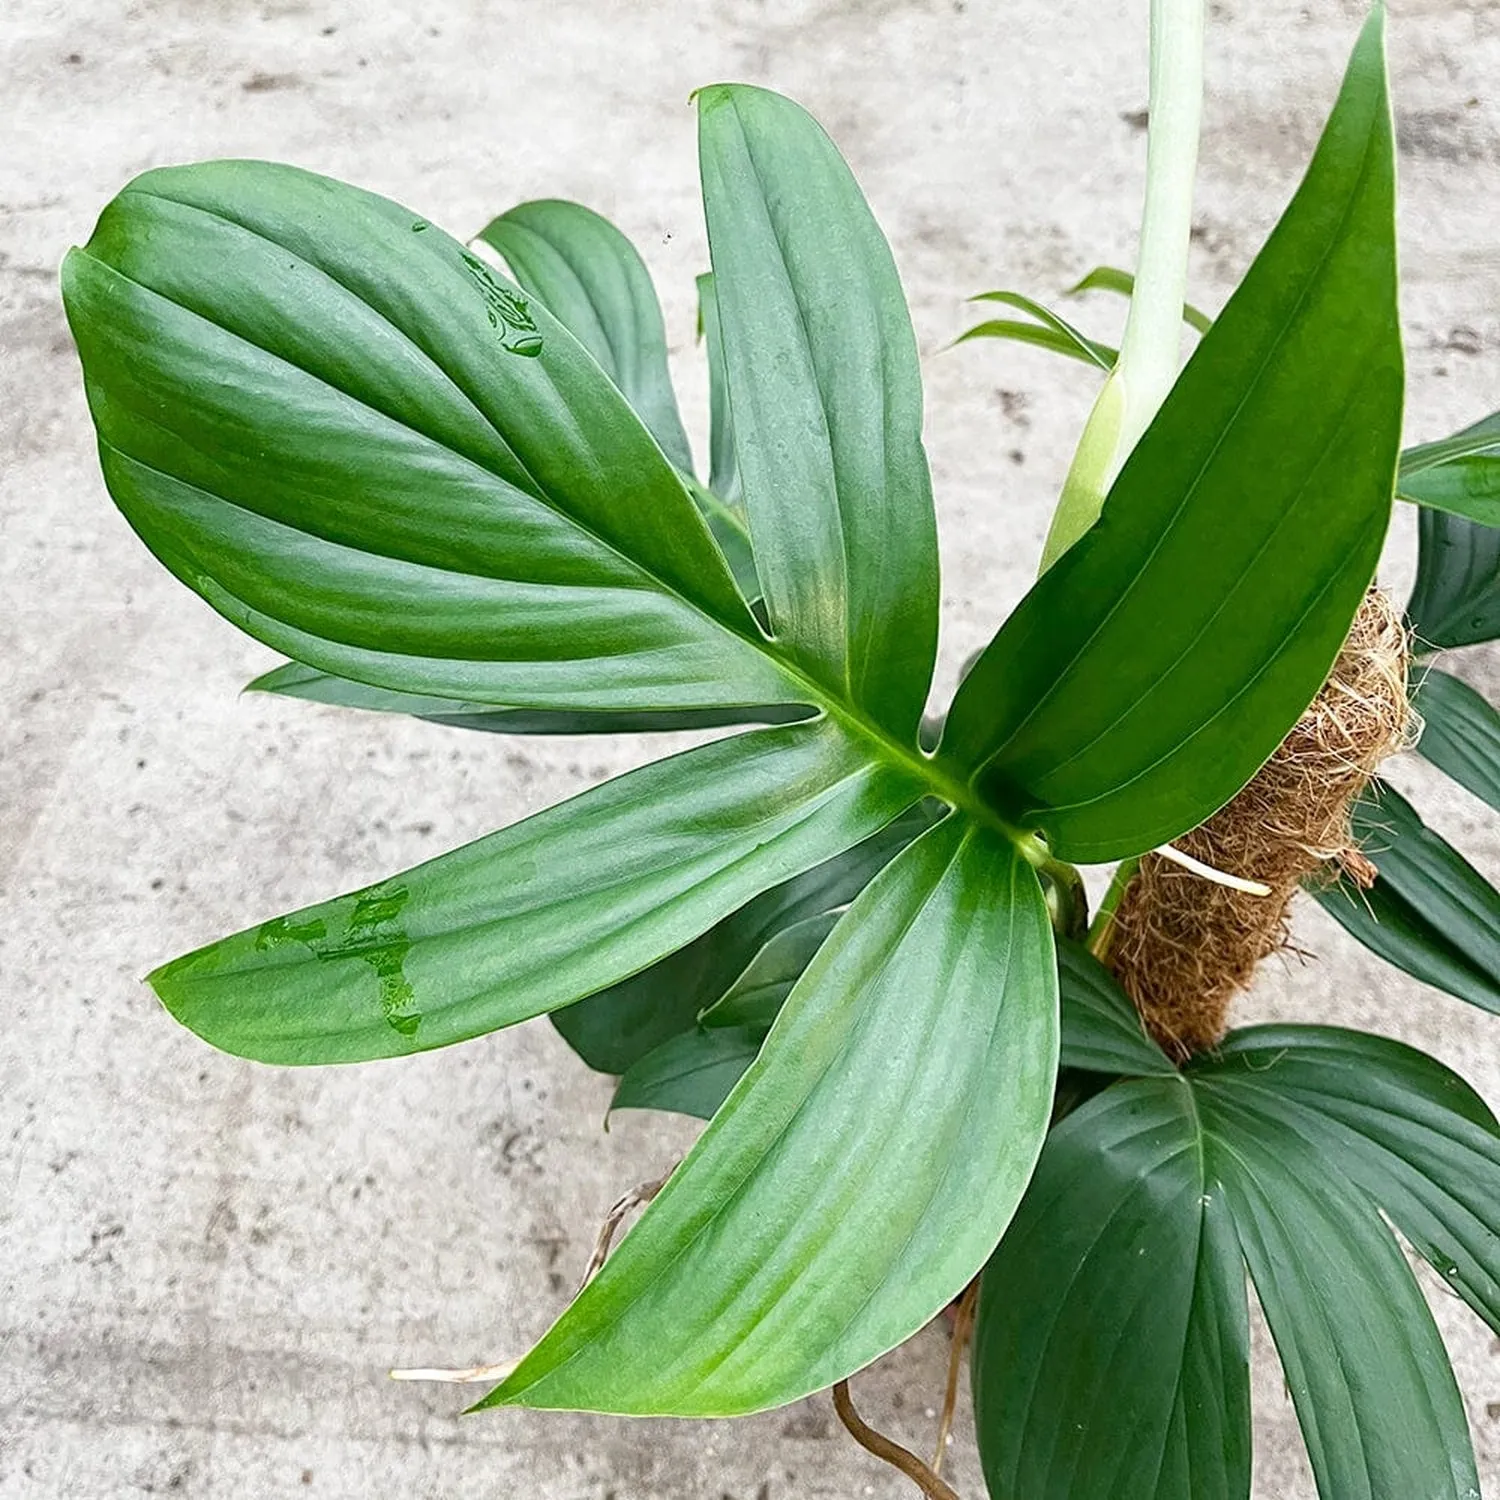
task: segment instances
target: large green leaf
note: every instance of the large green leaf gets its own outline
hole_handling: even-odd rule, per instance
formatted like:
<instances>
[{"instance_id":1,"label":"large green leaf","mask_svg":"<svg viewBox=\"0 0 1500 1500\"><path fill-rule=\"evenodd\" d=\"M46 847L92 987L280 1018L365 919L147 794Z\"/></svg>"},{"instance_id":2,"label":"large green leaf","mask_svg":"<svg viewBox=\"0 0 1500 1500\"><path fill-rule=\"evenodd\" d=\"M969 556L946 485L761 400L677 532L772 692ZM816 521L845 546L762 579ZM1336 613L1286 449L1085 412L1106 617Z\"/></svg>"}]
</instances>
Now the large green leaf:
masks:
<instances>
[{"instance_id":1,"label":"large green leaf","mask_svg":"<svg viewBox=\"0 0 1500 1500\"><path fill-rule=\"evenodd\" d=\"M1364 892L1346 880L1313 890L1322 907L1364 945L1409 974L1483 1008L1500 1014L1500 894L1449 844L1425 825L1410 804L1390 787L1379 783L1354 807L1354 833L1379 873L1372 888Z\"/></svg>"},{"instance_id":2,"label":"large green leaf","mask_svg":"<svg viewBox=\"0 0 1500 1500\"><path fill-rule=\"evenodd\" d=\"M1174 1075L1176 1068L1146 1032L1138 1012L1108 970L1080 944L1061 939L1057 944L1062 1025L1061 1062L1065 1067L1101 1073L1133 1076Z\"/></svg>"},{"instance_id":3,"label":"large green leaf","mask_svg":"<svg viewBox=\"0 0 1500 1500\"><path fill-rule=\"evenodd\" d=\"M1275 1097L1265 1082L1246 1090L1241 1079L1201 1080L1195 1090L1213 1172L1223 1187L1259 1299L1277 1347L1318 1483L1324 1500L1399 1500L1420 1495L1426 1500L1479 1500L1477 1477L1462 1401L1437 1329L1413 1274L1373 1202L1349 1176L1342 1159L1322 1153L1318 1136L1302 1133L1299 1115Z\"/></svg>"},{"instance_id":4,"label":"large green leaf","mask_svg":"<svg viewBox=\"0 0 1500 1500\"><path fill-rule=\"evenodd\" d=\"M1244 1500L1249 1490L1250 1452L1247 1309L1243 1266L1224 1196L1208 1164L1191 1088L1174 1075L1117 1084L1083 1105L1052 1131L1019 1212L984 1272L972 1362L976 1429L991 1500Z\"/></svg>"},{"instance_id":5,"label":"large green leaf","mask_svg":"<svg viewBox=\"0 0 1500 1500\"><path fill-rule=\"evenodd\" d=\"M1495 810L1500 811L1500 714L1478 693L1457 678L1431 667L1421 671L1411 700L1424 725L1417 749L1422 756Z\"/></svg>"},{"instance_id":6,"label":"large green leaf","mask_svg":"<svg viewBox=\"0 0 1500 1500\"><path fill-rule=\"evenodd\" d=\"M413 715L440 724L490 732L536 735L591 735L636 732L682 731L743 724L792 722L808 717L812 709L797 704L772 704L756 707L666 710L637 710L499 709L490 705L409 693L355 682L294 661L251 680L246 689L336 706Z\"/></svg>"},{"instance_id":7,"label":"large green leaf","mask_svg":"<svg viewBox=\"0 0 1500 1500\"><path fill-rule=\"evenodd\" d=\"M837 695L862 704L880 724L906 741L915 738L935 655L938 589L936 538L927 465L921 441L922 401L916 345L890 251L843 159L816 123L794 103L765 90L724 84L699 91L701 171L737 465L772 630L807 671Z\"/></svg>"},{"instance_id":8,"label":"large green leaf","mask_svg":"<svg viewBox=\"0 0 1500 1500\"><path fill-rule=\"evenodd\" d=\"M176 960L152 974L151 984L177 1018L223 1050L273 1063L328 1063L397 1055L453 1043L547 1012L625 978L686 944L765 888L807 869L886 825L921 794L908 777L872 766L835 726L825 723L768 729L709 745L635 771L376 886L271 921Z\"/></svg>"},{"instance_id":9,"label":"large green leaf","mask_svg":"<svg viewBox=\"0 0 1500 1500\"><path fill-rule=\"evenodd\" d=\"M977 1432L991 1497L1008 1500L1246 1500L1250 1483L1244 1254L1272 1329L1325 1500L1403 1500L1412 1495L1477 1500L1473 1458L1457 1388L1430 1314L1382 1213L1493 1326L1500 1326L1500 1125L1471 1089L1442 1065L1398 1043L1328 1027L1262 1026L1235 1033L1181 1073L1115 1082L1054 1127L1014 1222L985 1270L973 1362Z\"/></svg>"},{"instance_id":10,"label":"large green leaf","mask_svg":"<svg viewBox=\"0 0 1500 1500\"><path fill-rule=\"evenodd\" d=\"M1449 438L1411 448L1403 452L1397 484L1397 497L1451 513L1488 527L1500 526L1500 412L1496 412Z\"/></svg>"},{"instance_id":11,"label":"large green leaf","mask_svg":"<svg viewBox=\"0 0 1500 1500\"><path fill-rule=\"evenodd\" d=\"M764 1047L700 1140L609 1262L522 1363L483 1403L633 1412L724 1416L786 1403L848 1375L915 1331L969 1281L999 1239L1034 1164L1051 1102L1057 1021L1051 934L1039 883L1008 841L951 817L908 846L861 894L793 991Z\"/></svg>"},{"instance_id":12,"label":"large green leaf","mask_svg":"<svg viewBox=\"0 0 1500 1500\"><path fill-rule=\"evenodd\" d=\"M539 300L597 360L656 439L666 457L684 473L692 472L692 457L671 384L663 315L646 267L629 239L605 218L579 204L560 200L540 200L522 203L491 221L477 237L501 255L521 288Z\"/></svg>"},{"instance_id":13,"label":"large green leaf","mask_svg":"<svg viewBox=\"0 0 1500 1500\"><path fill-rule=\"evenodd\" d=\"M289 167L229 161L145 173L108 205L87 248L69 253L63 291L81 354L107 482L130 521L169 567L237 624L300 661L385 688L514 707L672 709L806 700L806 689L773 661L686 489L606 374L561 326L453 240L391 202Z\"/></svg>"},{"instance_id":14,"label":"large green leaf","mask_svg":"<svg viewBox=\"0 0 1500 1500\"><path fill-rule=\"evenodd\" d=\"M1241 285L1204 338L1109 494L1100 521L1039 581L966 677L949 715L943 752L973 768L986 792L1015 822L1041 828L1064 858L1097 862L1141 852L1201 822L1245 783L1278 743L1325 679L1373 573L1389 515L1401 420L1402 362L1396 308L1392 135L1378 10L1359 41L1332 117L1302 186Z\"/></svg>"},{"instance_id":15,"label":"large green leaf","mask_svg":"<svg viewBox=\"0 0 1500 1500\"><path fill-rule=\"evenodd\" d=\"M934 820L930 812L916 806L856 845L793 878L765 890L678 951L586 999L553 1013L553 1024L590 1068L618 1075L674 1035L691 1030L701 1015L716 1003L779 934L806 919L832 912L852 901L882 867Z\"/></svg>"},{"instance_id":16,"label":"large green leaf","mask_svg":"<svg viewBox=\"0 0 1500 1500\"><path fill-rule=\"evenodd\" d=\"M1419 541L1417 577L1406 609L1419 650L1462 646L1500 638L1500 530L1442 511L1424 508L1419 516Z\"/></svg>"},{"instance_id":17,"label":"large green leaf","mask_svg":"<svg viewBox=\"0 0 1500 1500\"><path fill-rule=\"evenodd\" d=\"M1205 1068L1204 1087L1221 1087L1277 1110L1311 1143L1323 1165L1355 1179L1451 1287L1500 1333L1500 1130L1491 1111L1463 1080L1427 1055L1388 1039L1330 1027L1260 1026L1233 1033Z\"/></svg>"}]
</instances>

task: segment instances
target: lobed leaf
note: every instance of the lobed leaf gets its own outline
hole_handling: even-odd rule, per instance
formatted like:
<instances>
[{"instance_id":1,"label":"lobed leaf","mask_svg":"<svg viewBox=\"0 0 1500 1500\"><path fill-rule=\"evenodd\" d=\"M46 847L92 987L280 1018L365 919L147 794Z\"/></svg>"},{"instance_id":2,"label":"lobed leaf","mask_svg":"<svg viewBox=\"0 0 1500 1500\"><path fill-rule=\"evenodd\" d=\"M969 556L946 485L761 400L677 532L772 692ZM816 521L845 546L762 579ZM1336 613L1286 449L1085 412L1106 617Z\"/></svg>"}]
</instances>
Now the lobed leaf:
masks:
<instances>
[{"instance_id":1,"label":"lobed leaf","mask_svg":"<svg viewBox=\"0 0 1500 1500\"><path fill-rule=\"evenodd\" d=\"M1389 516L1401 416L1402 362L1396 308L1392 135L1378 10L1360 38L1333 113L1301 188L1235 294L1206 335L1111 490L1099 522L1040 579L964 680L948 718L942 753L971 769L984 793L1014 822L1042 829L1056 855L1097 862L1142 852L1198 824L1232 796L1268 756L1324 681L1372 575Z\"/></svg>"},{"instance_id":2,"label":"lobed leaf","mask_svg":"<svg viewBox=\"0 0 1500 1500\"><path fill-rule=\"evenodd\" d=\"M1256 1026L1232 1034L1205 1070L1205 1080L1284 1114L1323 1164L1358 1182L1417 1250L1493 1329L1500 1333L1500 1128L1488 1107L1462 1079L1434 1059L1392 1040L1331 1027Z\"/></svg>"},{"instance_id":3,"label":"lobed leaf","mask_svg":"<svg viewBox=\"0 0 1500 1500\"><path fill-rule=\"evenodd\" d=\"M1041 344L1107 371L1113 369L1119 350L1087 338L1067 322L1033 299L1016 292L1000 290L979 294L971 300L997 302L1014 307L1029 314L1039 326L1033 332L1046 337L1032 337L1032 326L1008 320L981 324L962 335L957 343L980 337L1006 337Z\"/></svg>"},{"instance_id":4,"label":"lobed leaf","mask_svg":"<svg viewBox=\"0 0 1500 1500\"><path fill-rule=\"evenodd\" d=\"M806 700L806 688L774 662L687 490L603 370L547 312L437 229L390 202L296 169L251 162L224 162L145 173L108 205L86 249L70 252L62 279L111 492L133 526L167 566L236 624L300 661L338 675L401 691L512 707L639 710L696 709Z\"/></svg>"},{"instance_id":5,"label":"lobed leaf","mask_svg":"<svg viewBox=\"0 0 1500 1500\"><path fill-rule=\"evenodd\" d=\"M1476 1500L1475 1464L1461 1400L1429 1310L1381 1213L1385 1215L1493 1327L1500 1325L1500 1125L1471 1089L1442 1065L1399 1043L1329 1027L1261 1026L1235 1033L1180 1073L1116 1081L1053 1128L1021 1207L984 1273L973 1361L976 1422L989 1493L998 1500L1247 1500L1250 1484L1245 1261L1267 1315L1324 1500L1419 1495Z\"/></svg>"},{"instance_id":6,"label":"lobed leaf","mask_svg":"<svg viewBox=\"0 0 1500 1500\"><path fill-rule=\"evenodd\" d=\"M997 1242L1031 1173L1047 1123L1056 1057L1056 1000L1050 927L1038 880L1008 841L951 817L912 842L859 896L792 992L759 1056L621 1247L519 1367L483 1403L684 1415L730 1415L782 1404L845 1377L911 1334L965 1286Z\"/></svg>"},{"instance_id":7,"label":"lobed leaf","mask_svg":"<svg viewBox=\"0 0 1500 1500\"><path fill-rule=\"evenodd\" d=\"M1317 1141L1299 1132L1297 1114L1266 1092L1253 1095L1215 1080L1196 1089L1213 1170L1223 1185L1256 1290L1279 1354L1321 1494L1327 1500L1408 1496L1478 1500L1477 1473L1462 1402L1449 1361L1421 1290L1374 1202L1317 1150Z\"/></svg>"}]
</instances>

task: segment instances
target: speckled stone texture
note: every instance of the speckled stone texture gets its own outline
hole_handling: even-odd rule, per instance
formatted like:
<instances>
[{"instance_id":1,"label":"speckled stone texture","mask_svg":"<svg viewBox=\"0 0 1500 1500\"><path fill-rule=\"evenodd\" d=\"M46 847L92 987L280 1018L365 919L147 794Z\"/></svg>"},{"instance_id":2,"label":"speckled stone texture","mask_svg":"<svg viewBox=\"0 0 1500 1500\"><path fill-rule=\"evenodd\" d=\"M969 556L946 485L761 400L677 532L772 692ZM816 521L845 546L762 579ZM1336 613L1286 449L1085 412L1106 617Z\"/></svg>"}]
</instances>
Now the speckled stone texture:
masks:
<instances>
[{"instance_id":1,"label":"speckled stone texture","mask_svg":"<svg viewBox=\"0 0 1500 1500\"><path fill-rule=\"evenodd\" d=\"M896 248L924 353L945 576L942 689L1025 589L1092 384L1081 368L1008 346L945 347L965 323L964 295L1001 284L1050 298L1095 262L1130 263L1144 160L1145 1L896 0L393 0L10 0L0 11L0 970L8 1027L0 1052L0 1497L108 1500L135 1495L338 1500L524 1495L542 1500L797 1500L913 1493L844 1439L824 1398L732 1425L501 1413L459 1421L460 1392L387 1384L386 1367L506 1357L538 1334L567 1298L608 1202L675 1159L689 1127L628 1114L600 1133L608 1086L575 1062L544 1021L412 1062L283 1073L216 1055L169 1021L137 977L188 946L412 864L662 752L674 741L514 741L237 694L272 658L173 582L134 540L105 497L54 276L60 258L129 175L156 164L230 154L286 159L384 192L461 235L528 196L574 196L618 220L658 275L685 408L702 451L706 380L693 344L693 274L706 268L689 90L728 77L789 91L821 118L850 158ZM1438 436L1500 404L1500 7L1491 0L1395 0L1391 38L1400 125L1411 440ZM1230 0L1212 6L1207 120L1191 284L1196 300L1219 306L1291 191L1334 92L1363 7L1352 0ZM1309 960L1270 965L1240 1016L1325 1018L1401 1035L1457 1065L1500 1104L1500 1024L1395 976L1305 903L1295 933ZM947 1353L934 1328L857 1382L869 1418L925 1449ZM1500 1491L1500 1357L1479 1323L1435 1288L1489 1484ZM1257 1335L1257 1497L1302 1500L1314 1492L1268 1340ZM1480 805L1412 762L1393 777L1490 876L1500 875L1500 826ZM1496 654L1481 649L1451 664L1492 696L1500 692ZM1414 527L1401 516L1385 576L1404 595ZM983 1494L968 1435L955 1443L952 1473L967 1500ZM1118 329L1119 307L1096 295L1076 316L1104 336Z\"/></svg>"}]
</instances>

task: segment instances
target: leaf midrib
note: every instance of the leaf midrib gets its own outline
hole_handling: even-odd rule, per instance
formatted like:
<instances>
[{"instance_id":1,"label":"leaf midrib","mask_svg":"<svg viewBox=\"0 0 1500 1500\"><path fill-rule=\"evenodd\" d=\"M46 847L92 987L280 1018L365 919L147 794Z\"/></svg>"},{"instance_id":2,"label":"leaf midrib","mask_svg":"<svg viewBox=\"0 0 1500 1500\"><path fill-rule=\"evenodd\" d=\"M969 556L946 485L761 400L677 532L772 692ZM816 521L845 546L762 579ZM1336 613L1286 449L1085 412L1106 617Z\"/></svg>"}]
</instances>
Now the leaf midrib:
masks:
<instances>
[{"instance_id":1,"label":"leaf midrib","mask_svg":"<svg viewBox=\"0 0 1500 1500\"><path fill-rule=\"evenodd\" d=\"M748 644L770 660L798 691L798 698L833 718L847 731L875 748L878 758L914 774L942 801L1020 845L1023 855L1034 862L1035 851L1023 834L987 806L963 777L939 756L929 756L918 747L905 745L859 707L810 675L775 638L764 633L746 605L746 628L729 623L685 595L559 505L539 484L534 500L604 548L650 584L727 635ZM304 375L364 409L430 443L512 490L518 489L494 470L290 359L141 282L84 247L73 251L127 284ZM297 259L372 311L429 361L502 443L506 441L471 398L417 342L336 277L298 255ZM191 209L250 233L290 255L297 253L221 214L157 193L133 189L136 194ZM277 520L196 483L192 486L206 495L265 520ZM328 545L347 546L297 524L278 522ZM663 454L662 461L682 488L687 505L696 509L687 488ZM155 472L165 472L110 442L127 459ZM370 553L410 564L412 559L366 547ZM518 456L517 464L529 474Z\"/></svg>"}]
</instances>

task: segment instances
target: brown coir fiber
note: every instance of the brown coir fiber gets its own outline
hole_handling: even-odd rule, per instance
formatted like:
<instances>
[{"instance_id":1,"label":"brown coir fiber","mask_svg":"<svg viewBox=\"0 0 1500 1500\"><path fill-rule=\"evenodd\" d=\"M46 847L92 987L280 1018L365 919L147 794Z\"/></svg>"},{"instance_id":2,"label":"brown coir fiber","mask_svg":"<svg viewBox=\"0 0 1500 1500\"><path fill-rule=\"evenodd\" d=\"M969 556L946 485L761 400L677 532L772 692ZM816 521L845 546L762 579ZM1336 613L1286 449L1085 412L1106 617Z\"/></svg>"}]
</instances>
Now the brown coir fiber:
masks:
<instances>
[{"instance_id":1,"label":"brown coir fiber","mask_svg":"<svg viewBox=\"0 0 1500 1500\"><path fill-rule=\"evenodd\" d=\"M1372 588L1367 595L1324 687L1267 763L1233 800L1200 827L1174 841L1174 846L1210 867L1270 886L1270 895L1256 896L1219 885L1156 854L1147 854L1122 898L1106 940L1105 961L1133 1000L1153 1037L1179 1061L1213 1045L1224 1035L1231 996L1247 985L1258 962L1288 944L1288 906L1302 880L1332 860L1367 885L1374 871L1352 842L1348 811L1380 762L1407 742L1409 719L1406 686L1409 647L1402 621L1384 594Z\"/></svg>"}]
</instances>

